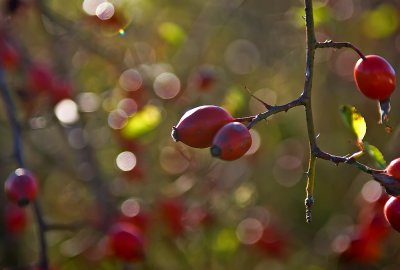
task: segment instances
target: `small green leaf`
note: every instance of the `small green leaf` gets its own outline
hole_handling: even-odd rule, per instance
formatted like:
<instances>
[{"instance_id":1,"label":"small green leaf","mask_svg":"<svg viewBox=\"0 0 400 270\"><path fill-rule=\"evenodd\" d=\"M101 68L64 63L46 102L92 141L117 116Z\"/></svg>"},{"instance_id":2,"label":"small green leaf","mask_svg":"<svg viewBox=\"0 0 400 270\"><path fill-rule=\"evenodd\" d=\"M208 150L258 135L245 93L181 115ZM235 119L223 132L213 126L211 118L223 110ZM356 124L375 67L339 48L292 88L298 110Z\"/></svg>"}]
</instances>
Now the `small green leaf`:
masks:
<instances>
[{"instance_id":1,"label":"small green leaf","mask_svg":"<svg viewBox=\"0 0 400 270\"><path fill-rule=\"evenodd\" d=\"M185 31L178 24L171 22L165 22L161 24L160 24L158 28L158 32L161 38L165 39L164 40L172 45L178 45L185 41L186 37Z\"/></svg>"},{"instance_id":2,"label":"small green leaf","mask_svg":"<svg viewBox=\"0 0 400 270\"><path fill-rule=\"evenodd\" d=\"M386 164L387 165L383 155L379 149L373 145L370 144L366 142L364 142L364 146L365 150L374 160L379 168L383 169L386 168Z\"/></svg>"},{"instance_id":3,"label":"small green leaf","mask_svg":"<svg viewBox=\"0 0 400 270\"><path fill-rule=\"evenodd\" d=\"M126 138L131 139L139 137L153 130L160 124L161 120L161 113L158 107L151 105L146 105L142 110L138 112L128 119L128 121L124 128L121 131L122 136Z\"/></svg>"},{"instance_id":4,"label":"small green leaf","mask_svg":"<svg viewBox=\"0 0 400 270\"><path fill-rule=\"evenodd\" d=\"M365 120L363 116L357 111L355 107L348 105L343 105L340 110L342 118L345 123L353 132L356 136L358 142L362 142L363 139L366 133L366 129L367 129Z\"/></svg>"}]
</instances>

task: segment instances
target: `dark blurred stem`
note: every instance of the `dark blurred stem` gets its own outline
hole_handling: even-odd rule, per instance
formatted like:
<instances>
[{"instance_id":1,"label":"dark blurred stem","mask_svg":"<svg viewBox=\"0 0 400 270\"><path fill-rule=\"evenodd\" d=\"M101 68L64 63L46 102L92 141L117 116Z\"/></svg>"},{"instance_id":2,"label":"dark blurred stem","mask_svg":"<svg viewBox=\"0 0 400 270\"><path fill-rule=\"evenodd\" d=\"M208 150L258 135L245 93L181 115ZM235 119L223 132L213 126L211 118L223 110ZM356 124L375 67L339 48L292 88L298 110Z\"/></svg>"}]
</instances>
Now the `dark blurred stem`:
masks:
<instances>
[{"instance_id":1,"label":"dark blurred stem","mask_svg":"<svg viewBox=\"0 0 400 270\"><path fill-rule=\"evenodd\" d=\"M99 206L99 215L101 218L100 225L102 229L107 230L113 219L115 209L113 200L102 174L101 169L96 159L95 152L89 143L86 146L76 151L79 164L82 167L77 166L76 172L81 176L83 172L79 170L84 166L90 175L85 177L85 181L93 192L95 194L97 206ZM119 70L125 70L122 58L108 48L101 47L101 44L96 43L96 37L86 32L73 22L49 9L44 0L36 0L37 7L43 16L47 17L50 22L66 30L67 34L74 38L89 51L96 54L110 62ZM58 36L50 33L47 33L51 42L50 49L52 53L56 68L64 75L68 72L70 68L65 60L65 53ZM71 131L78 129L83 131L85 124L79 121L69 126L58 125L64 136L68 137ZM80 138L84 141L86 138Z\"/></svg>"},{"instance_id":2,"label":"dark blurred stem","mask_svg":"<svg viewBox=\"0 0 400 270\"><path fill-rule=\"evenodd\" d=\"M51 224L47 223L45 227L45 230L48 231L73 231L81 229L85 225L82 221L81 223L63 224L55 224L57 223Z\"/></svg>"},{"instance_id":3,"label":"dark blurred stem","mask_svg":"<svg viewBox=\"0 0 400 270\"><path fill-rule=\"evenodd\" d=\"M14 149L14 155L19 167L25 168L25 164L23 156L22 141L21 128L16 115L16 108L7 85L4 74L4 70L0 66L0 89L6 112L12 130ZM40 265L43 270L48 270L47 245L45 238L45 224L43 219L43 215L40 206L36 200L33 204L34 212L37 220L38 228L38 233L40 249Z\"/></svg>"},{"instance_id":4,"label":"dark blurred stem","mask_svg":"<svg viewBox=\"0 0 400 270\"><path fill-rule=\"evenodd\" d=\"M21 129L16 115L16 110L15 105L10 94L4 75L4 70L0 66L0 89L5 108L9 121L12 131L13 136L14 156L18 164L18 166L24 168L25 166L23 157Z\"/></svg>"},{"instance_id":5,"label":"dark blurred stem","mask_svg":"<svg viewBox=\"0 0 400 270\"><path fill-rule=\"evenodd\" d=\"M46 241L45 236L46 225L44 221L42 211L40 206L38 202L34 200L33 204L34 212L36 217L38 228L38 233L40 249L40 262L39 262L41 269L45 270L49 269L47 253L47 245Z\"/></svg>"},{"instance_id":6,"label":"dark blurred stem","mask_svg":"<svg viewBox=\"0 0 400 270\"><path fill-rule=\"evenodd\" d=\"M117 53L108 47L105 47L100 44L98 39L90 33L82 29L82 27L78 25L74 22L66 18L61 14L56 13L51 10L46 6L45 1L41 0L36 0L36 5L42 15L48 19L51 22L65 30L70 36L74 37L73 40L79 41L79 46L83 46L87 50L101 57L107 61L111 63L119 70L123 70L127 67L123 63L123 56Z\"/></svg>"}]
</instances>

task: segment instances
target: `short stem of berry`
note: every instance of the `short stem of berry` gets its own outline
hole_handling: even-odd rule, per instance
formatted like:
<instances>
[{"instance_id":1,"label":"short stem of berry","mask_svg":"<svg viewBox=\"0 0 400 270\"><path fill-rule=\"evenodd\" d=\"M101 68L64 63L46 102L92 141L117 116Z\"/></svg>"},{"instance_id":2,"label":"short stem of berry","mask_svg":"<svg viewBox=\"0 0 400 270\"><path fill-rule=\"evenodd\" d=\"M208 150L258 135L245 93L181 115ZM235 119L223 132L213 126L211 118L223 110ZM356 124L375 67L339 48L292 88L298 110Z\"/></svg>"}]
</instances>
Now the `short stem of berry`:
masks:
<instances>
[{"instance_id":1,"label":"short stem of berry","mask_svg":"<svg viewBox=\"0 0 400 270\"><path fill-rule=\"evenodd\" d=\"M256 118L256 116L246 116L248 117L243 117L235 118L234 121L237 122L242 122L240 123L245 122L249 122Z\"/></svg>"},{"instance_id":2,"label":"short stem of berry","mask_svg":"<svg viewBox=\"0 0 400 270\"><path fill-rule=\"evenodd\" d=\"M315 48L334 48L338 49L345 48L349 48L353 49L364 61L366 59L365 55L362 53L360 49L349 42L335 42L331 40L327 40L323 42L317 42Z\"/></svg>"}]
</instances>

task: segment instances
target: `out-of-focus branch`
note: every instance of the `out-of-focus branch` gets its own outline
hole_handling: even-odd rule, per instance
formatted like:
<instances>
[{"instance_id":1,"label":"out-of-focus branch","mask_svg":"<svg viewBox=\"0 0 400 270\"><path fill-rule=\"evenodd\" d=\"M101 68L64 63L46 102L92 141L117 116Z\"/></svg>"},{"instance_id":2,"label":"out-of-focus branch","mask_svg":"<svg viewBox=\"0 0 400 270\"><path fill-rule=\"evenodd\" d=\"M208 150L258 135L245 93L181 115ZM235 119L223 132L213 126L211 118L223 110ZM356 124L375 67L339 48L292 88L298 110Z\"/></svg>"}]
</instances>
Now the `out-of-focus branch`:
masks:
<instances>
[{"instance_id":1,"label":"out-of-focus branch","mask_svg":"<svg viewBox=\"0 0 400 270\"><path fill-rule=\"evenodd\" d=\"M19 167L25 168L25 164L24 159L22 145L22 137L20 125L18 120L14 102L12 98L7 84L4 76L4 72L1 66L0 68L0 90L2 98L4 102L5 107L9 123L12 128L12 133L14 142L14 155ZM32 205L37 222L38 228L38 232L40 251L40 260L39 264L43 270L48 270L48 266L47 245L45 237L45 229L46 225L44 221L43 214L39 204L36 199Z\"/></svg>"},{"instance_id":2,"label":"out-of-focus branch","mask_svg":"<svg viewBox=\"0 0 400 270\"><path fill-rule=\"evenodd\" d=\"M75 41L89 51L103 58L107 61L113 64L117 69L122 71L126 68L124 64L123 57L119 52L113 51L108 47L104 47L100 44L96 42L97 38L90 33L84 30L78 25L72 21L64 17L60 14L56 14L48 8L42 0L36 0L37 7L42 14L44 16L51 22L65 30L69 35L73 36Z\"/></svg>"}]
</instances>

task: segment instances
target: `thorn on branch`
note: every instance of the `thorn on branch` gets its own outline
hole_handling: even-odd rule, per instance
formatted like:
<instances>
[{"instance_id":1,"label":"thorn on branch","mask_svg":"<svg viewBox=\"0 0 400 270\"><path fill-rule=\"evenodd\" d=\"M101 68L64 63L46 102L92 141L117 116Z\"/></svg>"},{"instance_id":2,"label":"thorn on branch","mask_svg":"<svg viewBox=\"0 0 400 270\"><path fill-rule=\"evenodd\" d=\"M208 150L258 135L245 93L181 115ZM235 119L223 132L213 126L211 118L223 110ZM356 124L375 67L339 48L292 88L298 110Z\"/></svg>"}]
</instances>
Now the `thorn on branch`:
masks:
<instances>
[{"instance_id":1,"label":"thorn on branch","mask_svg":"<svg viewBox=\"0 0 400 270\"><path fill-rule=\"evenodd\" d=\"M252 97L264 105L264 107L268 110L272 109L273 107L274 106L270 105L267 103L263 101L259 98L252 94L250 90L246 85L245 88L251 96Z\"/></svg>"}]
</instances>

